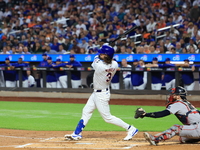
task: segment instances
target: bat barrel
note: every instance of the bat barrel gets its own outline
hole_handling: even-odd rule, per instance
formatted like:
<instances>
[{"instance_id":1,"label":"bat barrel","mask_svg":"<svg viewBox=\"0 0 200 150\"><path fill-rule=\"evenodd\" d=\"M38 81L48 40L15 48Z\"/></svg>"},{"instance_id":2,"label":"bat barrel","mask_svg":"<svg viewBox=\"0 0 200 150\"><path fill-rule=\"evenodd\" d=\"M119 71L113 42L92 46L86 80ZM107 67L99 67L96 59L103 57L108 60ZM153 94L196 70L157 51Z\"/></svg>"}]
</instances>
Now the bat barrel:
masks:
<instances>
[{"instance_id":1,"label":"bat barrel","mask_svg":"<svg viewBox=\"0 0 200 150\"><path fill-rule=\"evenodd\" d=\"M122 34L117 37L117 38L112 41L109 42L109 43L111 46L115 44L116 41L125 36L132 32L136 29L137 29L137 26L135 26L131 28Z\"/></svg>"}]
</instances>

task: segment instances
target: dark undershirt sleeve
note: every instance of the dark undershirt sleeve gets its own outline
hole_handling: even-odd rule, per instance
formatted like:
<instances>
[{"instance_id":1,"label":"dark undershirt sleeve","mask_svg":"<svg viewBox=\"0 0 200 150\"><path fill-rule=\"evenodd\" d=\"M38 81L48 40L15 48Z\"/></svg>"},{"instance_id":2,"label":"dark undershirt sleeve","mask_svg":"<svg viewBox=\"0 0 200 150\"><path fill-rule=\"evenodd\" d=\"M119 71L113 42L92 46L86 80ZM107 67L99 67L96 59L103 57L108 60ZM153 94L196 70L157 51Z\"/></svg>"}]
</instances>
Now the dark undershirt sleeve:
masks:
<instances>
[{"instance_id":1,"label":"dark undershirt sleeve","mask_svg":"<svg viewBox=\"0 0 200 150\"><path fill-rule=\"evenodd\" d=\"M170 111L168 110L165 110L157 112L147 113L146 112L145 117L158 118L164 117L170 115Z\"/></svg>"}]
</instances>

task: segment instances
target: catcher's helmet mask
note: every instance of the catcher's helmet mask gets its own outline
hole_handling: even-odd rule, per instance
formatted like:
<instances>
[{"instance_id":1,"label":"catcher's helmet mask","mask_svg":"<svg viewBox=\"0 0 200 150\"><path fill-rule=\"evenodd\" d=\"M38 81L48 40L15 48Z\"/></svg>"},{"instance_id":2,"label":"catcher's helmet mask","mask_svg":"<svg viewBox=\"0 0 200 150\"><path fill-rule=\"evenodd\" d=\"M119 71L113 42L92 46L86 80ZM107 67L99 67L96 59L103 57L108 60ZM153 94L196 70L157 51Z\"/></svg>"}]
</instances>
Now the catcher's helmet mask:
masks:
<instances>
[{"instance_id":1,"label":"catcher's helmet mask","mask_svg":"<svg viewBox=\"0 0 200 150\"><path fill-rule=\"evenodd\" d=\"M178 87L170 89L170 94L173 95L187 96L187 92L186 89L180 86L178 86Z\"/></svg>"},{"instance_id":2,"label":"catcher's helmet mask","mask_svg":"<svg viewBox=\"0 0 200 150\"><path fill-rule=\"evenodd\" d=\"M187 93L186 89L180 86L176 86L178 87L172 88L169 90L171 92L167 95L166 100L167 98L167 106L175 101L177 100L175 99L174 99L173 95L179 95L180 96L182 100L187 100L186 95L187 97Z\"/></svg>"}]
</instances>

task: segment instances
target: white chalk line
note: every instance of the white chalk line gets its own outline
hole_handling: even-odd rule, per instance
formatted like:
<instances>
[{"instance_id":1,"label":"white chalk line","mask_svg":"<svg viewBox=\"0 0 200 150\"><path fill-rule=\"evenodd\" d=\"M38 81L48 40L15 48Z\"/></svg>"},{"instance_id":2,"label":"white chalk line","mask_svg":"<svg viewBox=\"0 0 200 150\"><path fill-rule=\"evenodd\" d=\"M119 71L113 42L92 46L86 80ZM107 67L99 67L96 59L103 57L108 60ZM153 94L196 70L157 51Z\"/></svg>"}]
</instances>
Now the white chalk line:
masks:
<instances>
[{"instance_id":1,"label":"white chalk line","mask_svg":"<svg viewBox=\"0 0 200 150\"><path fill-rule=\"evenodd\" d=\"M47 139L40 140L40 142L45 142L52 139L57 138L55 137L51 137L49 138L45 138Z\"/></svg>"},{"instance_id":2,"label":"white chalk line","mask_svg":"<svg viewBox=\"0 0 200 150\"><path fill-rule=\"evenodd\" d=\"M18 148L26 148L24 147L29 146L35 144L42 144L40 143L28 143L26 144L17 146L13 146L13 147ZM50 138L45 138L47 139L43 138L34 138L37 139L44 139L39 142L44 142L55 138L56 137L52 137ZM38 147L30 147L33 148L40 148ZM51 148L51 147L50 146L50 148Z\"/></svg>"},{"instance_id":3,"label":"white chalk line","mask_svg":"<svg viewBox=\"0 0 200 150\"><path fill-rule=\"evenodd\" d=\"M6 146L0 146L0 148L7 147L14 147L18 145L8 145Z\"/></svg>"},{"instance_id":4,"label":"white chalk line","mask_svg":"<svg viewBox=\"0 0 200 150\"><path fill-rule=\"evenodd\" d=\"M91 145L95 143L76 143L74 144L78 144L83 145L81 144L86 145Z\"/></svg>"},{"instance_id":5,"label":"white chalk line","mask_svg":"<svg viewBox=\"0 0 200 150\"><path fill-rule=\"evenodd\" d=\"M4 137L9 138L25 139L46 139L44 138L40 138L26 137L13 136L1 135L0 136L1 137L6 138ZM0 146L1 148L4 147L9 147L22 148L26 146L33 144L31 143L27 143L29 144L19 145L14 145L4 146Z\"/></svg>"},{"instance_id":6,"label":"white chalk line","mask_svg":"<svg viewBox=\"0 0 200 150\"><path fill-rule=\"evenodd\" d=\"M40 138L30 137L26 137L12 136L0 135L0 137L4 137L13 138L26 139L46 139L44 138Z\"/></svg>"},{"instance_id":7,"label":"white chalk line","mask_svg":"<svg viewBox=\"0 0 200 150\"><path fill-rule=\"evenodd\" d=\"M32 143L28 143L26 144L17 146L14 148L23 148L27 146L34 144Z\"/></svg>"},{"instance_id":8,"label":"white chalk line","mask_svg":"<svg viewBox=\"0 0 200 150\"><path fill-rule=\"evenodd\" d=\"M125 147L121 148L124 149L129 149L135 146L139 146L136 144L132 144L132 145Z\"/></svg>"}]
</instances>

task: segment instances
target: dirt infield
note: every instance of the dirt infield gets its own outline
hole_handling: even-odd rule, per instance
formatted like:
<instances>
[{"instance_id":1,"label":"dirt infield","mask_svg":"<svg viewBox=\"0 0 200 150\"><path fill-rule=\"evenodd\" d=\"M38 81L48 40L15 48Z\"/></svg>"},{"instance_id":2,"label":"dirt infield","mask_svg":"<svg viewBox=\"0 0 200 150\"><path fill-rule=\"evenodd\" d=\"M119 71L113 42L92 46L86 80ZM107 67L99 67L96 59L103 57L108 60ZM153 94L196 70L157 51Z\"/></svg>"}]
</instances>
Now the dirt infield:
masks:
<instances>
[{"instance_id":1,"label":"dirt infield","mask_svg":"<svg viewBox=\"0 0 200 150\"><path fill-rule=\"evenodd\" d=\"M139 132L131 141L125 141L121 140L126 136L126 132L120 132L84 131L83 134L83 139L79 141L67 141L63 138L65 134L70 134L72 131L30 131L20 130L0 129L0 149L3 150L14 150L12 149L20 150L24 149L31 150L57 149L75 150L79 150L83 149L83 150L106 149L110 149L115 150L119 149L140 150L178 150L176 149L185 150L191 149L194 150L200 150L200 144L179 144L178 137L175 137L167 141L159 143L159 146L151 146L147 143L143 137L143 133ZM21 98L4 97L0 97L0 101L13 101L36 102L45 102L68 103L85 103L87 99L60 99L34 98ZM164 106L164 101L154 100L128 100L130 99L124 100L114 100L112 99L110 103L111 104L136 105L141 105ZM196 107L200 107L199 102L192 102ZM154 135L155 133L150 132Z\"/></svg>"},{"instance_id":2,"label":"dirt infield","mask_svg":"<svg viewBox=\"0 0 200 150\"><path fill-rule=\"evenodd\" d=\"M84 131L83 135L83 139L79 141L66 141L63 136L72 132L67 131L30 131L18 130L0 129L0 150L14 150L12 149L20 150L25 150L23 149L32 150L57 149L76 150L87 150L102 149L106 150L110 149L115 150L119 149L140 150L178 150L176 149L185 150L191 149L196 150L200 149L200 144L179 144L178 137L172 138L171 140L160 143L159 146L150 146L145 140L142 135L142 132L138 133L132 140L128 141L124 141L122 140L126 134L126 132L108 132Z\"/></svg>"}]
</instances>

